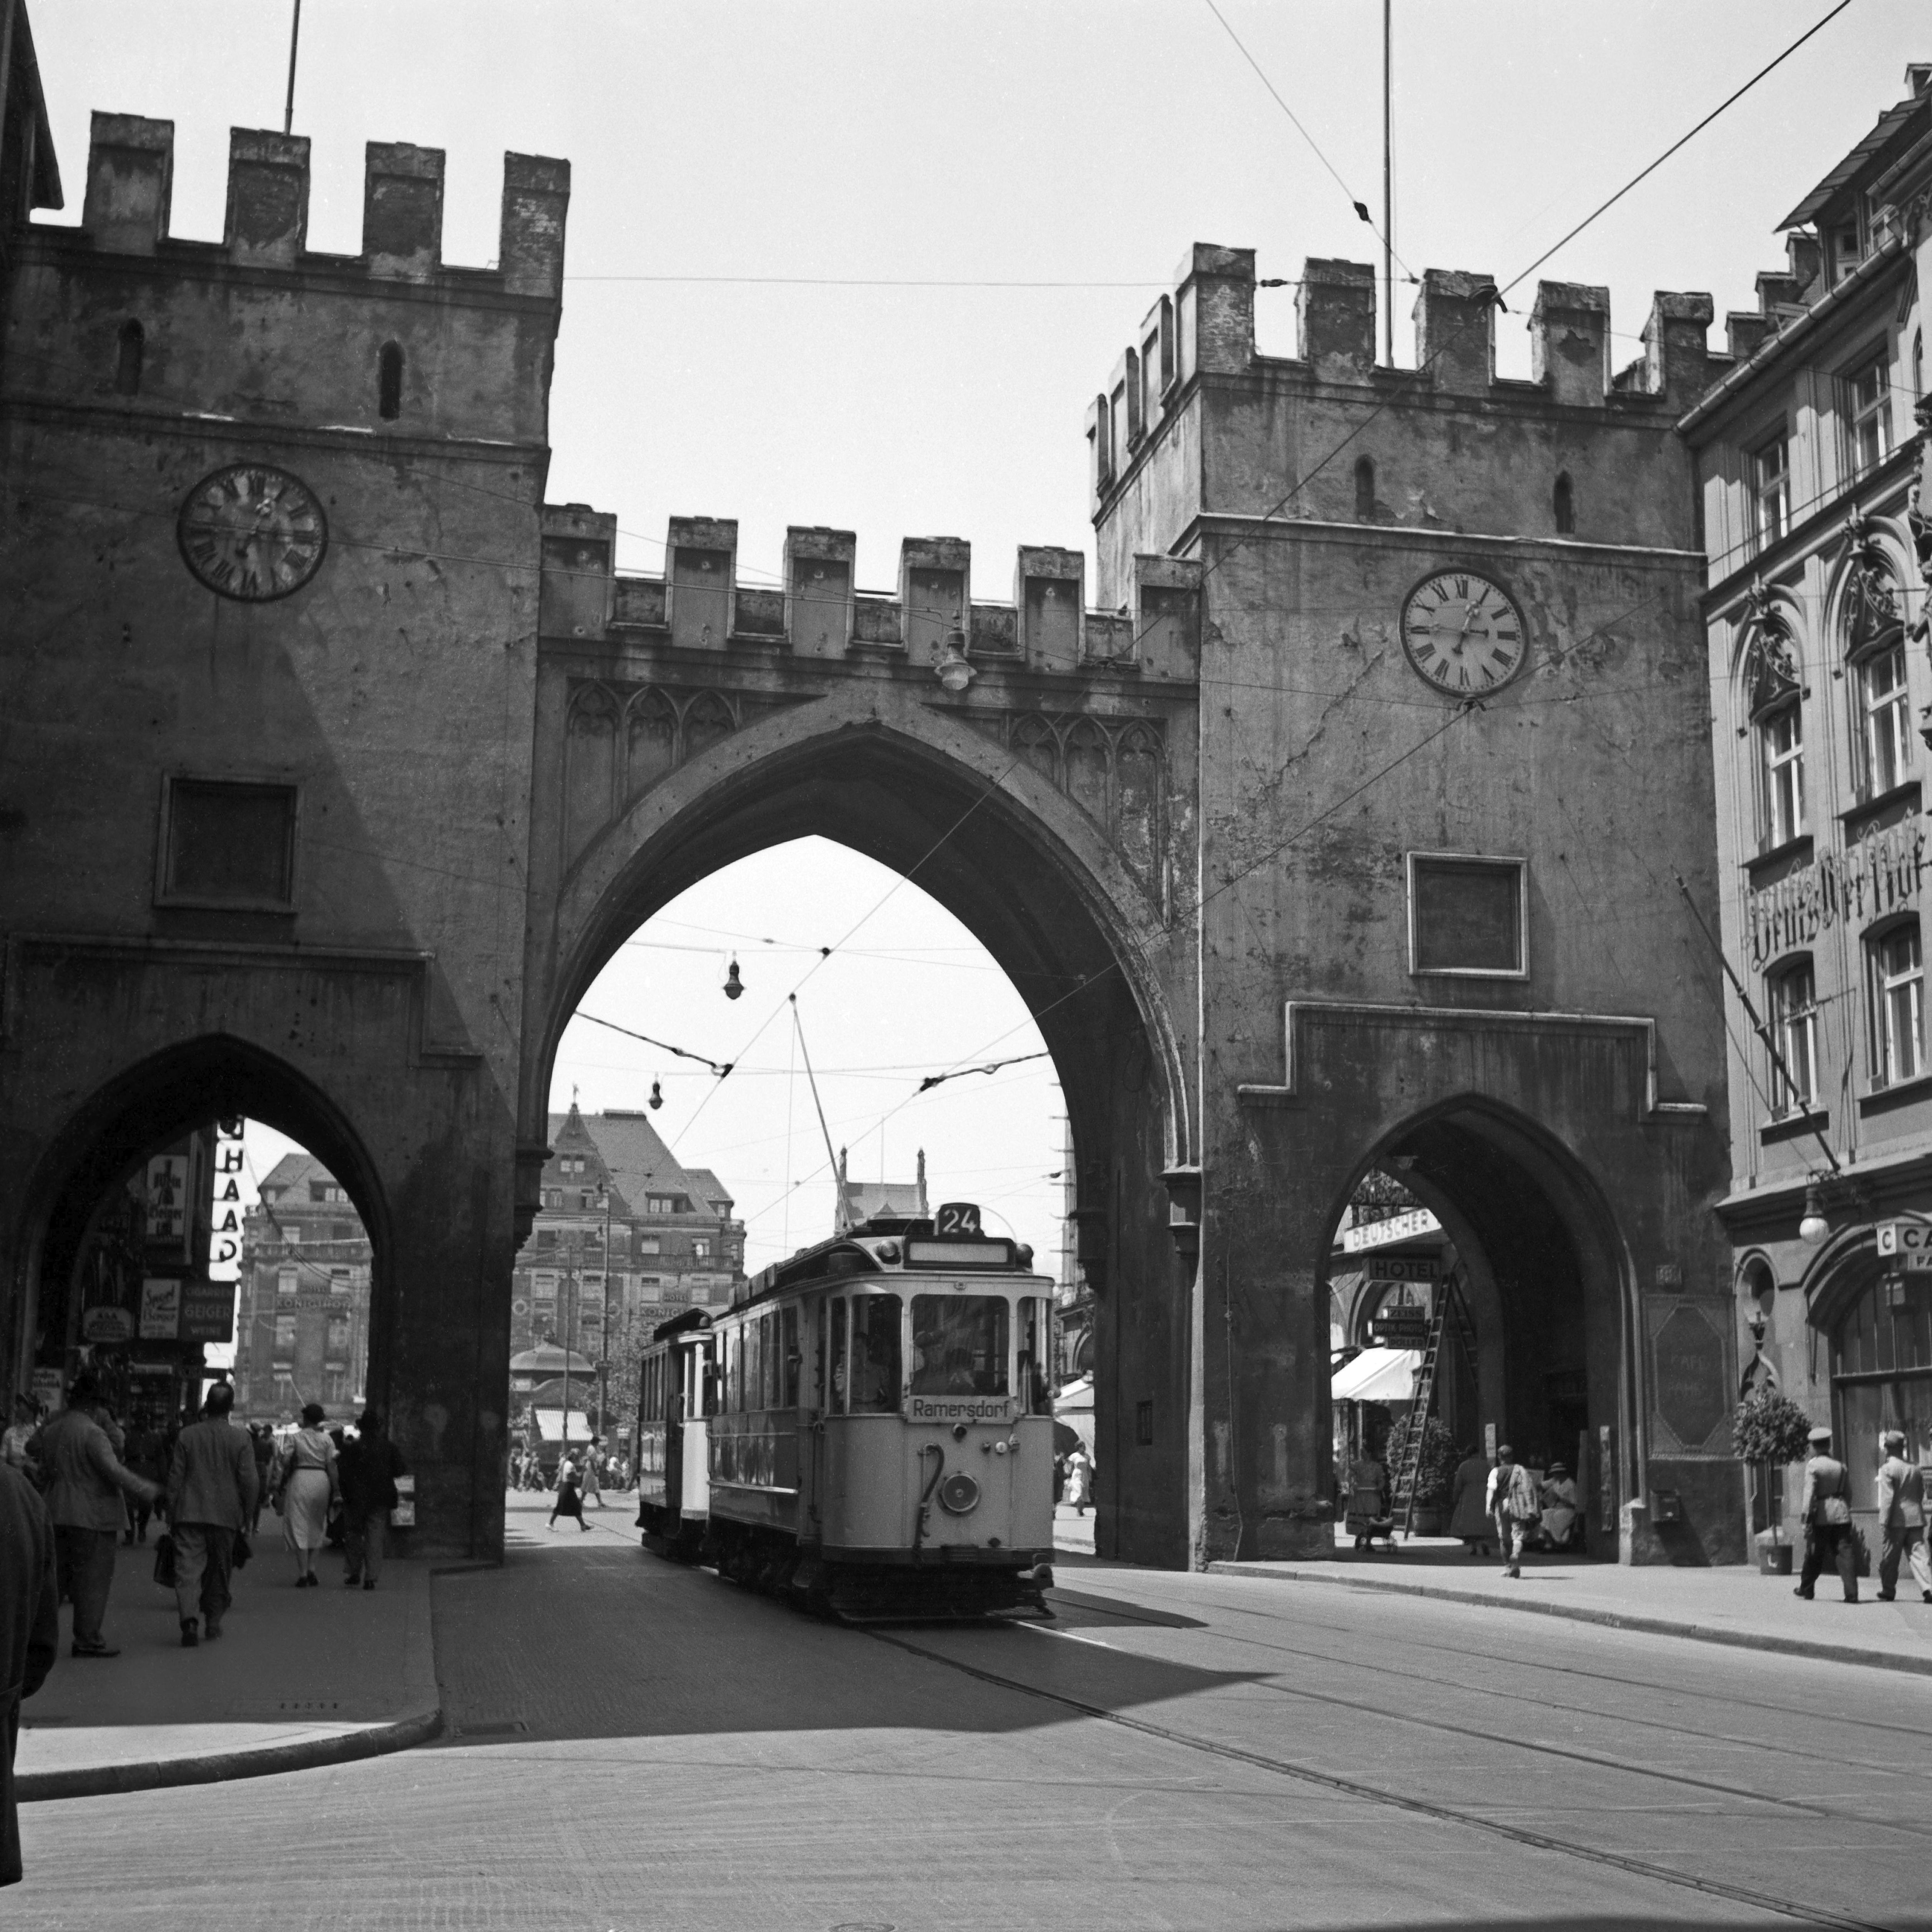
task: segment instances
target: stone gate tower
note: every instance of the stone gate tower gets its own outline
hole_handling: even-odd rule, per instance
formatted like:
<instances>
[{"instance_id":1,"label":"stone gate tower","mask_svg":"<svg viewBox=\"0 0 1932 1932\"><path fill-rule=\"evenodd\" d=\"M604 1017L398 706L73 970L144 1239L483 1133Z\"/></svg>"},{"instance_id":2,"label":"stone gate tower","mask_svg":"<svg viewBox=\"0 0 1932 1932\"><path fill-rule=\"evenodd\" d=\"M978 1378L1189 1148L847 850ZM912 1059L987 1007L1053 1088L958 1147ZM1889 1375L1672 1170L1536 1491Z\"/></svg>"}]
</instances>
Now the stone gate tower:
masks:
<instances>
[{"instance_id":1,"label":"stone gate tower","mask_svg":"<svg viewBox=\"0 0 1932 1932\"><path fill-rule=\"evenodd\" d=\"M1256 352L1252 252L1197 245L1096 398L1089 423L1101 605L1126 602L1137 555L1192 560L1200 567L1198 890L1190 908L1201 989L1198 1273L1192 1354L1195 1555L1326 1553L1331 1501L1328 1419L1330 1241L1350 1192L1372 1166L1397 1174L1453 1238L1481 1340L1482 1414L1539 1459L1585 1453L1593 1518L1640 1558L1681 1549L1738 1554L1741 1516L1728 1446L1729 1276L1709 1209L1726 1179L1723 1031L1714 958L1690 903L1712 904L1715 868L1693 476L1674 424L1712 378L1707 296L1659 295L1637 362L1613 374L1606 290L1545 282L1534 304L1532 380L1496 376L1496 288L1489 276L1430 271L1415 305L1416 370L1377 367L1372 271L1346 262L1310 261L1299 287L1298 356ZM1123 1420L1154 1366L1135 1362L1130 1311L1102 1311L1101 1460L1130 1490L1137 1450Z\"/></svg>"}]
</instances>

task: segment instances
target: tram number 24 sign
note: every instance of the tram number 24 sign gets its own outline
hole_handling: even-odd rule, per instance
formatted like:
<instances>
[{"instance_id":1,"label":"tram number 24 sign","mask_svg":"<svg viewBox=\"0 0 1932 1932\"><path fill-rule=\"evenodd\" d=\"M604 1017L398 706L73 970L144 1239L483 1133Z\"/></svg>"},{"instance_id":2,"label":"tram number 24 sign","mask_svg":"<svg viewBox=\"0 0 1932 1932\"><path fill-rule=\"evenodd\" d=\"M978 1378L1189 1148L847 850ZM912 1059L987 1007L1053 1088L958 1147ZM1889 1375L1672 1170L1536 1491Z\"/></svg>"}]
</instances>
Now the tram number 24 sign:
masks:
<instances>
[{"instance_id":1,"label":"tram number 24 sign","mask_svg":"<svg viewBox=\"0 0 1932 1932\"><path fill-rule=\"evenodd\" d=\"M1879 1223L1876 1230L1877 1252L1886 1261L1891 1273L1932 1274L1932 1223L1915 1221L1888 1221Z\"/></svg>"}]
</instances>

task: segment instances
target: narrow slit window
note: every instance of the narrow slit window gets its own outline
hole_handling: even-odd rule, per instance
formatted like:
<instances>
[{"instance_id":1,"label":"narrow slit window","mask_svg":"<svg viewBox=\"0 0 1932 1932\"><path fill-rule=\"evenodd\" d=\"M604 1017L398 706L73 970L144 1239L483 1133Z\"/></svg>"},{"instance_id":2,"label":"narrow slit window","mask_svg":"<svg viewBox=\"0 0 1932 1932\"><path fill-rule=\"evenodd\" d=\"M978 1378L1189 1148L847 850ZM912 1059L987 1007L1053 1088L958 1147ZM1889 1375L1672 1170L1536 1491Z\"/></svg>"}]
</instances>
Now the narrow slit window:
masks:
<instances>
[{"instance_id":1,"label":"narrow slit window","mask_svg":"<svg viewBox=\"0 0 1932 1932\"><path fill-rule=\"evenodd\" d=\"M115 388L117 394L132 397L140 393L142 376L145 350L145 331L139 321L130 319L123 324L118 333Z\"/></svg>"},{"instance_id":2,"label":"narrow slit window","mask_svg":"<svg viewBox=\"0 0 1932 1932\"><path fill-rule=\"evenodd\" d=\"M1359 522L1372 521L1375 512L1376 482L1373 460L1365 455L1357 460L1354 466L1355 519Z\"/></svg>"},{"instance_id":3,"label":"narrow slit window","mask_svg":"<svg viewBox=\"0 0 1932 1932\"><path fill-rule=\"evenodd\" d=\"M385 421L394 421L400 416L404 370L404 352L398 344L392 341L383 344L379 355L379 415Z\"/></svg>"},{"instance_id":4,"label":"narrow slit window","mask_svg":"<svg viewBox=\"0 0 1932 1932\"><path fill-rule=\"evenodd\" d=\"M1566 472L1558 476L1554 486L1553 499L1555 526L1557 533L1564 535L1574 533L1575 523L1573 484Z\"/></svg>"}]
</instances>

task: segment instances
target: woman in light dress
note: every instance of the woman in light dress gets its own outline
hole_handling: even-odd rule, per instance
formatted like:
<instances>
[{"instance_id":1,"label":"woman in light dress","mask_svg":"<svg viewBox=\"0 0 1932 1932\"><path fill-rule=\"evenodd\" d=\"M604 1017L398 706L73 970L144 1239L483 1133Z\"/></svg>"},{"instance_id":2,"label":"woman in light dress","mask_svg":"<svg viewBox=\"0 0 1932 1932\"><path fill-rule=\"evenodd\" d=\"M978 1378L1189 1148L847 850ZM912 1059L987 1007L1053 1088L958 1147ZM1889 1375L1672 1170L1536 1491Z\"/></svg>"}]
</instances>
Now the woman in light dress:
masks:
<instances>
[{"instance_id":1,"label":"woman in light dress","mask_svg":"<svg viewBox=\"0 0 1932 1932\"><path fill-rule=\"evenodd\" d=\"M325 1412L320 1405L311 1402L302 1409L302 1426L296 1433L287 1453L278 1502L284 1515L285 1538L296 1557L296 1588L317 1587L314 1565L316 1552L326 1544L328 1514L340 1495L335 1444L324 1430Z\"/></svg>"}]
</instances>

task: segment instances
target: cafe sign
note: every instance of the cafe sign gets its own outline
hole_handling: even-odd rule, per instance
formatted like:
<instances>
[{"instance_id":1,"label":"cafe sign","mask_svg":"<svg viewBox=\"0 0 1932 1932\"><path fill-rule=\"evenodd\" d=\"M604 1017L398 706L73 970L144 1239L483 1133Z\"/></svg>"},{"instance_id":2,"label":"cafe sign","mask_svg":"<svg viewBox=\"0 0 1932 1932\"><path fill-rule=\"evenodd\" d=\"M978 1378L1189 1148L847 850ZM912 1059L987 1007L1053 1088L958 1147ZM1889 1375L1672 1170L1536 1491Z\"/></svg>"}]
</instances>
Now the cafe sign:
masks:
<instances>
[{"instance_id":1,"label":"cafe sign","mask_svg":"<svg viewBox=\"0 0 1932 1932\"><path fill-rule=\"evenodd\" d=\"M1856 928L1917 902L1925 864L1927 840L1922 820L1911 818L1867 838L1844 853L1828 853L1772 885L1747 896L1746 905L1748 944L1752 969L1760 973L1784 953L1813 944L1820 934L1840 924Z\"/></svg>"},{"instance_id":2,"label":"cafe sign","mask_svg":"<svg viewBox=\"0 0 1932 1932\"><path fill-rule=\"evenodd\" d=\"M1877 1252L1885 1260L1891 1273L1932 1274L1932 1222L1906 1220L1880 1222L1876 1228Z\"/></svg>"}]
</instances>

